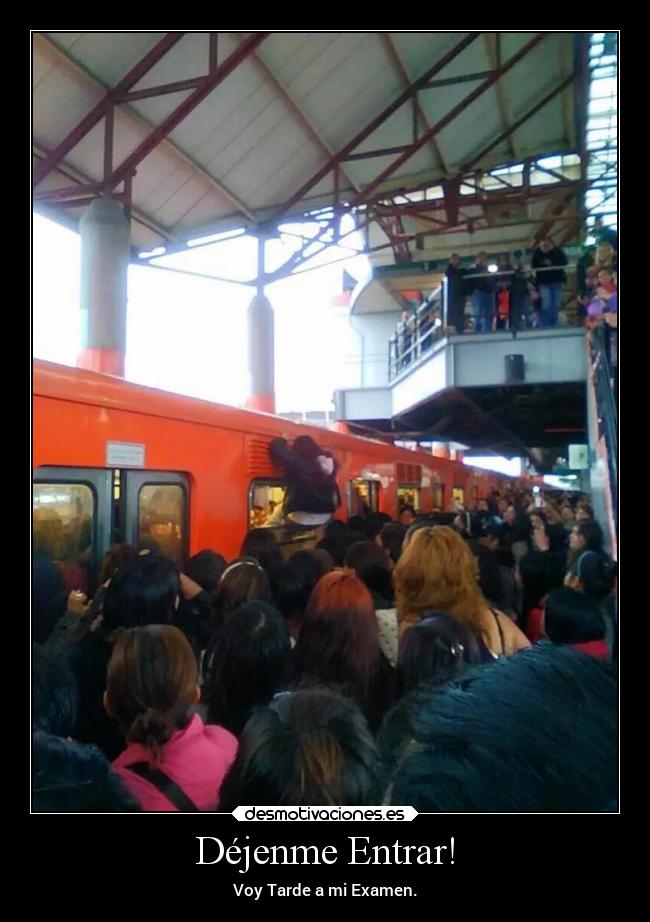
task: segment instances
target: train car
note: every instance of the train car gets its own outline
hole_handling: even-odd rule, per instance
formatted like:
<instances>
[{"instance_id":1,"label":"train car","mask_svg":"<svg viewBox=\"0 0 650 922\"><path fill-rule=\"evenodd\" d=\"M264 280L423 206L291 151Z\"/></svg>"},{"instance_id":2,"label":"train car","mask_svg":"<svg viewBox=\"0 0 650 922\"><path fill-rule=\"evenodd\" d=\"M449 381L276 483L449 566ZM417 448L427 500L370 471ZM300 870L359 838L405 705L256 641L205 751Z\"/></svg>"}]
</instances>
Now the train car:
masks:
<instances>
[{"instance_id":1,"label":"train car","mask_svg":"<svg viewBox=\"0 0 650 922\"><path fill-rule=\"evenodd\" d=\"M342 505L336 516L343 519L365 507L396 517L400 504L408 502L421 512L452 509L457 500L469 504L510 483L510 479L419 451L410 451L384 442L303 425L278 417L184 397L83 370L35 360L33 370L34 537L46 534L50 552L95 575L104 552L117 540L138 545L150 540L181 565L188 555L208 546L231 558L237 555L248 528L273 524L275 511L282 503L285 487L281 473L270 462L268 447L272 439L281 435L291 441L300 434L308 434L337 457ZM279 529L277 534L285 547L307 539L309 535Z\"/></svg>"}]
</instances>

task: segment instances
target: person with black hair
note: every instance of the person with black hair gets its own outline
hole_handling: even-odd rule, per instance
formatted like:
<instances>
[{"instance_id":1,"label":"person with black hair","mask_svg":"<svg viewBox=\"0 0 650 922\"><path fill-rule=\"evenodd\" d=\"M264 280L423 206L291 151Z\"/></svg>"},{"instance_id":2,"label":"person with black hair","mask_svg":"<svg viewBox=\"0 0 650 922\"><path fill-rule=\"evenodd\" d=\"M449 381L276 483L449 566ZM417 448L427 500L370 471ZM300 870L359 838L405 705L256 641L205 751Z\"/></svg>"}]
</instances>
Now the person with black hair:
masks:
<instances>
[{"instance_id":1,"label":"person with black hair","mask_svg":"<svg viewBox=\"0 0 650 922\"><path fill-rule=\"evenodd\" d=\"M465 304L467 293L467 287L464 280L467 270L462 267L459 255L454 253L450 258L449 263L445 271L446 280L446 303L447 309L446 324L449 332L461 334L464 332L465 316Z\"/></svg>"},{"instance_id":2,"label":"person with black hair","mask_svg":"<svg viewBox=\"0 0 650 922\"><path fill-rule=\"evenodd\" d=\"M229 564L224 571L213 597L211 623L212 621L212 634L245 603L251 601L260 601L271 602L271 588L269 578L266 572L254 557L240 557Z\"/></svg>"},{"instance_id":3,"label":"person with black hair","mask_svg":"<svg viewBox=\"0 0 650 922\"><path fill-rule=\"evenodd\" d=\"M353 543L346 551L345 566L353 570L370 592L375 610L379 631L379 643L384 655L392 666L396 666L399 641L399 634L391 572L394 567L390 558L374 541L362 541Z\"/></svg>"},{"instance_id":4,"label":"person with black hair","mask_svg":"<svg viewBox=\"0 0 650 922\"><path fill-rule=\"evenodd\" d=\"M609 596L613 589L617 566L602 553L592 550L585 550L578 552L567 569L564 585L583 593L598 604Z\"/></svg>"},{"instance_id":5,"label":"person with black hair","mask_svg":"<svg viewBox=\"0 0 650 922\"><path fill-rule=\"evenodd\" d=\"M64 657L55 657L33 644L32 653L32 730L66 738L73 734L77 715L78 703L78 694L75 678Z\"/></svg>"},{"instance_id":6,"label":"person with black hair","mask_svg":"<svg viewBox=\"0 0 650 922\"><path fill-rule=\"evenodd\" d=\"M244 728L236 758L221 788L221 810L231 812L240 805L303 806L354 806L380 803L383 782L380 762L375 744L364 717L355 702L328 688L314 687L276 695L269 706L254 713Z\"/></svg>"},{"instance_id":7,"label":"person with black hair","mask_svg":"<svg viewBox=\"0 0 650 922\"><path fill-rule=\"evenodd\" d=\"M287 561L273 568L270 574L270 579L273 601L284 618L293 644L298 638L309 596L322 574L322 562L310 551L304 550L296 553Z\"/></svg>"},{"instance_id":8,"label":"person with black hair","mask_svg":"<svg viewBox=\"0 0 650 922\"><path fill-rule=\"evenodd\" d=\"M137 800L113 772L107 758L94 746L81 744L69 739L64 739L39 730L32 735L32 811L38 813L97 813L138 812L140 808Z\"/></svg>"},{"instance_id":9,"label":"person with black hair","mask_svg":"<svg viewBox=\"0 0 650 922\"><path fill-rule=\"evenodd\" d=\"M569 541L569 547L568 564L570 566L578 555L585 550L590 550L599 553L603 553L604 536L601 527L595 520L588 519L586 520L578 521L570 534Z\"/></svg>"},{"instance_id":10,"label":"person with black hair","mask_svg":"<svg viewBox=\"0 0 650 922\"><path fill-rule=\"evenodd\" d=\"M236 736L240 735L248 719L255 709L267 705L275 694L287 687L291 672L291 645L286 623L277 609L265 602L254 601L244 604L217 632L203 659L204 692L208 722L223 726Z\"/></svg>"},{"instance_id":11,"label":"person with black hair","mask_svg":"<svg viewBox=\"0 0 650 922\"><path fill-rule=\"evenodd\" d=\"M391 517L386 513L380 512L373 512L368 515L366 522L366 529L369 540L375 540L385 526L391 523L392 521Z\"/></svg>"},{"instance_id":12,"label":"person with black hair","mask_svg":"<svg viewBox=\"0 0 650 922\"><path fill-rule=\"evenodd\" d=\"M404 698L386 718L379 742L392 773L384 803L410 805L420 812L487 813L605 812L618 795L618 693L615 673L611 666L569 648L545 642L494 664L473 666L442 688L423 688Z\"/></svg>"},{"instance_id":13,"label":"person with black hair","mask_svg":"<svg viewBox=\"0 0 650 922\"><path fill-rule=\"evenodd\" d=\"M347 524L338 520L332 520L326 525L323 534L323 538L314 546L318 550L325 550L330 554L335 566L340 567L344 565L345 554L348 547L354 542L364 540L364 535L355 531L351 530Z\"/></svg>"},{"instance_id":14,"label":"person with black hair","mask_svg":"<svg viewBox=\"0 0 650 922\"><path fill-rule=\"evenodd\" d=\"M226 567L226 560L222 555L209 549L203 549L191 557L187 564L186 571L187 576L200 586L205 593L212 594L216 589L220 579Z\"/></svg>"},{"instance_id":15,"label":"person with black hair","mask_svg":"<svg viewBox=\"0 0 650 922\"><path fill-rule=\"evenodd\" d=\"M396 523L391 522L383 526L376 540L379 545L384 548L394 564L398 563L407 530L406 526Z\"/></svg>"},{"instance_id":16,"label":"person with black hair","mask_svg":"<svg viewBox=\"0 0 650 922\"><path fill-rule=\"evenodd\" d=\"M357 534L362 538L367 537L368 531L368 520L366 516L362 515L353 515L348 518L347 525L348 529Z\"/></svg>"},{"instance_id":17,"label":"person with black hair","mask_svg":"<svg viewBox=\"0 0 650 922\"><path fill-rule=\"evenodd\" d=\"M606 640L606 627L602 612L596 603L586 595L565 585L551 591L548 595L544 609L543 630L546 637L554 643L569 645L582 652L602 660L609 659L609 650Z\"/></svg>"},{"instance_id":18,"label":"person with black hair","mask_svg":"<svg viewBox=\"0 0 650 922\"><path fill-rule=\"evenodd\" d=\"M173 562L159 554L146 552L126 561L115 572L106 590L102 619L82 636L70 653L70 662L76 678L79 692L79 712L74 737L82 742L96 744L111 761L124 749L125 742L119 727L108 717L103 706L103 696L106 686L106 671L113 649L113 634L116 629L155 624L171 624L176 620L182 592L180 571Z\"/></svg>"},{"instance_id":19,"label":"person with black hair","mask_svg":"<svg viewBox=\"0 0 650 922\"><path fill-rule=\"evenodd\" d=\"M566 283L566 275L564 268L568 262L566 254L560 247L556 246L550 237L545 236L536 245L531 264L532 268L537 270L535 281L540 293L541 303L539 311L539 327L553 327L557 326L563 287Z\"/></svg>"},{"instance_id":20,"label":"person with black hair","mask_svg":"<svg viewBox=\"0 0 650 922\"><path fill-rule=\"evenodd\" d=\"M480 662L480 655L476 638L469 626L442 612L426 612L419 623L405 632L399 653L397 669L396 697L401 698L422 685L442 685L461 674L467 664Z\"/></svg>"},{"instance_id":21,"label":"person with black hair","mask_svg":"<svg viewBox=\"0 0 650 922\"><path fill-rule=\"evenodd\" d=\"M254 558L268 575L273 567L280 565L283 560L282 551L272 530L268 528L261 527L252 529L248 532L241 545L240 558Z\"/></svg>"},{"instance_id":22,"label":"person with black hair","mask_svg":"<svg viewBox=\"0 0 650 922\"><path fill-rule=\"evenodd\" d=\"M415 522L415 510L413 506L409 504L405 504L400 507L398 518L398 523L408 528Z\"/></svg>"},{"instance_id":23,"label":"person with black hair","mask_svg":"<svg viewBox=\"0 0 650 922\"><path fill-rule=\"evenodd\" d=\"M531 642L539 640L543 635L541 625L543 604L543 600L551 590L562 585L564 577L565 568L561 561L552 555L540 553L529 553L522 558L516 569L516 579L521 589L521 599L519 624Z\"/></svg>"}]
</instances>

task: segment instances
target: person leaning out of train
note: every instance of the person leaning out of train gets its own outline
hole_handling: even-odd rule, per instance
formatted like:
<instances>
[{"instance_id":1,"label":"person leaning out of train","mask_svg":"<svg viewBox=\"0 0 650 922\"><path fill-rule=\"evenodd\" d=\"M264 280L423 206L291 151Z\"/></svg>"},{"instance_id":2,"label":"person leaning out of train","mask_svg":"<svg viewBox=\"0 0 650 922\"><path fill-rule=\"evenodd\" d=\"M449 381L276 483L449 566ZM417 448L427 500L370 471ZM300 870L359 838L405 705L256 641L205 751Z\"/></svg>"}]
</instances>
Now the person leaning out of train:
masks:
<instances>
[{"instance_id":1,"label":"person leaning out of train","mask_svg":"<svg viewBox=\"0 0 650 922\"><path fill-rule=\"evenodd\" d=\"M171 625L149 625L122 631L117 637L108 667L104 705L109 716L118 723L127 741L127 747L113 763L113 769L146 811L212 812L218 808L220 785L237 752L237 739L223 727L205 725L195 709L200 699L196 657L188 641L179 629Z\"/></svg>"},{"instance_id":2,"label":"person leaning out of train","mask_svg":"<svg viewBox=\"0 0 650 922\"><path fill-rule=\"evenodd\" d=\"M410 627L420 622L424 613L431 610L444 612L469 625L477 636L481 657L486 662L510 655L531 645L528 640L507 615L491 607L479 588L478 577L478 564L467 543L454 529L446 526L420 528L410 538L394 571L394 580L401 636Z\"/></svg>"},{"instance_id":3,"label":"person leaning out of train","mask_svg":"<svg viewBox=\"0 0 650 922\"><path fill-rule=\"evenodd\" d=\"M308 526L321 525L329 521L340 505L340 495L336 479L337 467L336 460L330 452L323 449L309 436L298 436L290 448L285 438L276 438L271 443L269 449L272 460L283 469L288 485L284 511L288 519L298 524Z\"/></svg>"}]
</instances>

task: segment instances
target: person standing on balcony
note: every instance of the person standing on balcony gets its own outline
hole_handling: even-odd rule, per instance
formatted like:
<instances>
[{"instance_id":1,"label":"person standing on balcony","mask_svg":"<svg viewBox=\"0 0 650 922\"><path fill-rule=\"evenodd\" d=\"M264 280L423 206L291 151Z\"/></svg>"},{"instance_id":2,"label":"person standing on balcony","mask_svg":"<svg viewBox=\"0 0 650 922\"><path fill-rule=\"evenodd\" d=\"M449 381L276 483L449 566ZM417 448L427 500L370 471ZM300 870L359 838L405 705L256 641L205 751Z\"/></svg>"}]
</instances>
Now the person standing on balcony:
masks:
<instances>
[{"instance_id":1,"label":"person standing on balcony","mask_svg":"<svg viewBox=\"0 0 650 922\"><path fill-rule=\"evenodd\" d=\"M555 245L550 237L544 237L539 243L532 257L532 268L536 271L536 282L541 298L539 317L541 327L557 327L558 317L563 287L566 282L566 274L563 267L567 265L567 257L563 250Z\"/></svg>"},{"instance_id":2,"label":"person standing on balcony","mask_svg":"<svg viewBox=\"0 0 650 922\"><path fill-rule=\"evenodd\" d=\"M476 258L475 265L469 270L473 307L476 320L476 332L487 332L492 330L494 321L495 309L495 282L488 271L488 260L486 252L480 252Z\"/></svg>"},{"instance_id":3,"label":"person standing on balcony","mask_svg":"<svg viewBox=\"0 0 650 922\"><path fill-rule=\"evenodd\" d=\"M459 254L452 254L445 272L447 283L447 311L446 324L450 332L462 333L464 329L466 292L466 285L464 278L466 271L461 265Z\"/></svg>"}]
</instances>

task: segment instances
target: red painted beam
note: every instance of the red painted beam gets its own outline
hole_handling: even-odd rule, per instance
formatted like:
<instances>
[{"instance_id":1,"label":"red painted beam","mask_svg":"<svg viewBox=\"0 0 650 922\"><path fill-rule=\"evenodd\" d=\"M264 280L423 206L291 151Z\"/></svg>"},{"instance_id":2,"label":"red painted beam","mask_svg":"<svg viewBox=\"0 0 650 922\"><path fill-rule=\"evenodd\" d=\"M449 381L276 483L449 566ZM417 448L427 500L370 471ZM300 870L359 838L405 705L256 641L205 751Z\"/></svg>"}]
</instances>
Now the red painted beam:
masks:
<instances>
[{"instance_id":1,"label":"red painted beam","mask_svg":"<svg viewBox=\"0 0 650 922\"><path fill-rule=\"evenodd\" d=\"M181 32L169 32L138 62L76 126L66 137L33 171L33 185L37 186L85 136L95 127L105 114L107 102L112 101L114 96L118 96L135 86L150 69L173 47L178 43L185 33Z\"/></svg>"},{"instance_id":2,"label":"red painted beam","mask_svg":"<svg viewBox=\"0 0 650 922\"><path fill-rule=\"evenodd\" d=\"M325 177L334 167L347 158L349 154L419 90L439 72L480 36L480 32L471 32L459 42L435 64L430 68L416 81L404 90L394 101L359 132L331 158L283 204L281 208L271 216L270 221L277 221L302 199L306 193Z\"/></svg>"},{"instance_id":3,"label":"red painted beam","mask_svg":"<svg viewBox=\"0 0 650 922\"><path fill-rule=\"evenodd\" d=\"M114 172L110 182L113 187L134 172L139 163L155 149L180 122L214 90L244 60L269 36L270 32L258 32L247 37L229 57L210 74L204 78L201 85L188 97L155 129L151 133Z\"/></svg>"},{"instance_id":4,"label":"red painted beam","mask_svg":"<svg viewBox=\"0 0 650 922\"><path fill-rule=\"evenodd\" d=\"M408 149L409 145L400 145L398 146L385 148L350 154L342 159L341 162L348 162L360 160L369 159L401 153Z\"/></svg>"},{"instance_id":5,"label":"red painted beam","mask_svg":"<svg viewBox=\"0 0 650 922\"><path fill-rule=\"evenodd\" d=\"M502 76L514 66L550 33L541 32L523 46L521 50L510 58L476 89L469 94L433 125L405 152L377 176L351 204L355 206L364 202L397 170L425 145L432 138L455 119L463 110L498 81Z\"/></svg>"},{"instance_id":6,"label":"red painted beam","mask_svg":"<svg viewBox=\"0 0 650 922\"><path fill-rule=\"evenodd\" d=\"M33 201L37 203L56 202L60 200L66 200L91 194L101 192L102 188L102 183L93 183L81 184L36 192L33 196Z\"/></svg>"},{"instance_id":7,"label":"red painted beam","mask_svg":"<svg viewBox=\"0 0 650 922\"><path fill-rule=\"evenodd\" d=\"M572 83L575 78L573 74L566 78L521 117L514 122L494 140L478 154L473 157L468 163L464 165L463 169L469 170L473 167L490 151L509 136L545 106L568 86Z\"/></svg>"},{"instance_id":8,"label":"red painted beam","mask_svg":"<svg viewBox=\"0 0 650 922\"><path fill-rule=\"evenodd\" d=\"M485 79L492 74L492 70L481 71L481 72L467 74L461 76L436 80L430 82L422 89L430 89L459 84L466 82L474 82Z\"/></svg>"},{"instance_id":9,"label":"red painted beam","mask_svg":"<svg viewBox=\"0 0 650 922\"><path fill-rule=\"evenodd\" d=\"M127 92L115 97L113 101L117 104L128 103L138 100L165 95L173 93L185 91L199 87L205 78L205 75L202 76L141 89Z\"/></svg>"}]
</instances>

